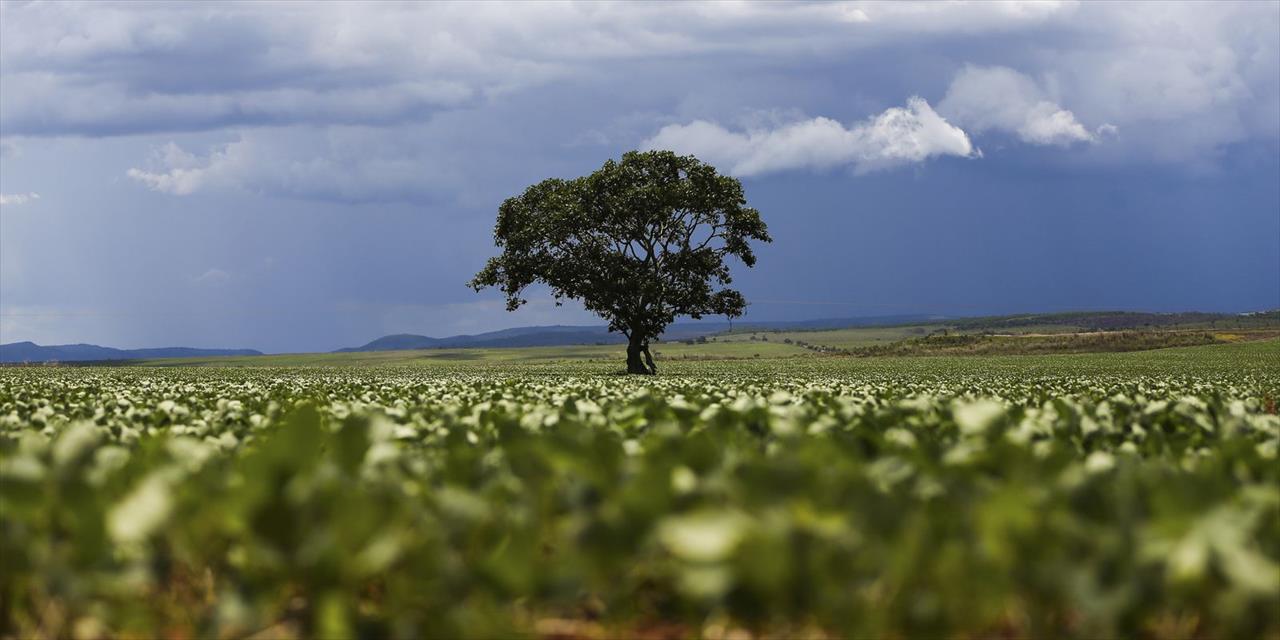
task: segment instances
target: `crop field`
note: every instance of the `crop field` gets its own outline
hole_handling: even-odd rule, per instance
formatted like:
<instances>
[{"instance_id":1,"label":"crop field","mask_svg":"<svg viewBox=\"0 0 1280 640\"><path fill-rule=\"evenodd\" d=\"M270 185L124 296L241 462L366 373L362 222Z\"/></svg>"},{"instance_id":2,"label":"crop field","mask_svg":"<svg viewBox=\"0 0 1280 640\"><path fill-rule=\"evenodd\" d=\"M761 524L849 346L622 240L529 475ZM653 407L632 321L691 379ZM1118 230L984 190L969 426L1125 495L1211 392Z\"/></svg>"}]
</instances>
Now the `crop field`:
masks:
<instances>
[{"instance_id":1,"label":"crop field","mask_svg":"<svg viewBox=\"0 0 1280 640\"><path fill-rule=\"evenodd\" d=\"M618 362L456 358L318 361L308 366L142 367L13 367L0 370L0 637L23 638L458 638L1056 637L1280 638L1280 340L1127 353L1007 357L852 358L820 357L661 361L659 377L618 376Z\"/></svg>"},{"instance_id":2,"label":"crop field","mask_svg":"<svg viewBox=\"0 0 1280 640\"><path fill-rule=\"evenodd\" d=\"M625 344L605 345L574 345L538 347L480 348L442 348L365 352L282 354L251 356L215 356L204 358L157 359L133 361L131 365L160 367L177 366L187 367L196 366L254 366L301 367L326 366L348 367L423 366L434 368L464 364L477 364L482 366L569 363L573 372L582 364L594 361L610 367L625 357ZM676 341L657 343L654 348L655 356L668 361L773 358L808 356L813 354L799 346L775 342L711 342L691 345Z\"/></svg>"}]
</instances>

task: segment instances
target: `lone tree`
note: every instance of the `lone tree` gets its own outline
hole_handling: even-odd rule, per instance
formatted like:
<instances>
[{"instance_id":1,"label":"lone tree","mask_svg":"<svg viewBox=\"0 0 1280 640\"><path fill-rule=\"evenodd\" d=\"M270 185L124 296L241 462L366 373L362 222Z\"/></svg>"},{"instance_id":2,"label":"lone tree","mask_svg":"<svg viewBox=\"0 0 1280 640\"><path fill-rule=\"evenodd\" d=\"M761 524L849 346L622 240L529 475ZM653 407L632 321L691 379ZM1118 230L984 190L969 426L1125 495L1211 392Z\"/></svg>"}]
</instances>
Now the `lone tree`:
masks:
<instances>
[{"instance_id":1,"label":"lone tree","mask_svg":"<svg viewBox=\"0 0 1280 640\"><path fill-rule=\"evenodd\" d=\"M609 329L627 336L627 373L652 374L657 371L648 347L677 316L722 315L740 317L747 303L740 292L725 287L732 282L726 256L734 256L750 268L756 262L749 240L772 241L758 211L747 206L739 181L694 158L663 151L624 153L620 162L610 160L592 174L571 180L547 179L502 202L493 236L502 254L492 258L468 285L478 291L493 286L505 292L509 312L525 303L521 293L535 281L549 285L558 305L566 298L577 300L609 322Z\"/></svg>"}]
</instances>

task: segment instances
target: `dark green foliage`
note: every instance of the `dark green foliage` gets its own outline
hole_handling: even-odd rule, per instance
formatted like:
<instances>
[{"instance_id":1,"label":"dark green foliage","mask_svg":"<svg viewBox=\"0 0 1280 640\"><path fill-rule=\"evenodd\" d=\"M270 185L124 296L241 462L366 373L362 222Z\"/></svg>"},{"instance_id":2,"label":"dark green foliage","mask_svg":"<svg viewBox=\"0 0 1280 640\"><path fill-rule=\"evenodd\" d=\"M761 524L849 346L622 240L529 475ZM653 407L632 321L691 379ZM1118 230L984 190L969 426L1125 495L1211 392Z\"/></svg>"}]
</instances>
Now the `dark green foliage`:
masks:
<instances>
[{"instance_id":1,"label":"dark green foliage","mask_svg":"<svg viewBox=\"0 0 1280 640\"><path fill-rule=\"evenodd\" d=\"M1094 331L1109 331L1157 327L1212 328L1264 328L1280 326L1280 309L1261 312L1240 314L1209 313L1201 312L1157 313L1114 311L1091 311L967 318L952 321L956 328L963 330L996 330L1039 325L1068 325Z\"/></svg>"},{"instance_id":2,"label":"dark green foliage","mask_svg":"<svg viewBox=\"0 0 1280 640\"><path fill-rule=\"evenodd\" d=\"M1026 336L994 336L979 334L944 334L903 340L887 344L840 350L844 354L862 356L902 356L957 355L979 356L990 355L1025 355L1138 351L1214 344L1228 342L1212 333L1203 331L1110 331L1094 333ZM1274 338L1274 333L1262 335Z\"/></svg>"},{"instance_id":3,"label":"dark green foliage","mask_svg":"<svg viewBox=\"0 0 1280 640\"><path fill-rule=\"evenodd\" d=\"M747 206L740 182L691 157L663 151L625 153L620 162L610 160L590 175L571 180L550 179L529 187L522 195L508 199L500 207L494 235L502 254L491 259L469 284L477 290L498 286L506 296L509 311L525 303L522 292L537 281L548 285L557 300L575 299L607 321L610 330L623 333L629 339L628 372L654 372L651 358L646 368L638 358L677 316L699 318L705 315L740 316L747 303L740 292L726 287L732 282L727 258L733 256L750 268L756 261L749 241L771 241L758 211Z\"/></svg>"}]
</instances>

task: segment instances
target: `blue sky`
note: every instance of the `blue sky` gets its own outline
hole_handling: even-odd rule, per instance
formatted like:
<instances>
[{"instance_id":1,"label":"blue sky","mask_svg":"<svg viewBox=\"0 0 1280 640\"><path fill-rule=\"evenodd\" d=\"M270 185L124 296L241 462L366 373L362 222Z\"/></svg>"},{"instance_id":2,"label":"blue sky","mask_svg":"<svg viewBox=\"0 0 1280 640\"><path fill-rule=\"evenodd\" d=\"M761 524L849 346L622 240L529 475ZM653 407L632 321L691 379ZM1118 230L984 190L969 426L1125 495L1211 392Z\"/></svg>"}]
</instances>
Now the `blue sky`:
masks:
<instances>
[{"instance_id":1,"label":"blue sky","mask_svg":"<svg viewBox=\"0 0 1280 640\"><path fill-rule=\"evenodd\" d=\"M508 314L497 292L474 293L463 285L493 252L491 231L498 203L542 178L578 176L631 148L667 148L696 155L739 177L776 238L752 270L735 270L751 319L789 319L918 313L975 314L1074 309L1253 310L1280 306L1280 3L1023 3L411 4L2 3L0 7L0 341L87 342L123 347L183 345L305 352L355 345L387 333L457 334L531 324L595 322L589 314L535 292L527 308Z\"/></svg>"}]
</instances>

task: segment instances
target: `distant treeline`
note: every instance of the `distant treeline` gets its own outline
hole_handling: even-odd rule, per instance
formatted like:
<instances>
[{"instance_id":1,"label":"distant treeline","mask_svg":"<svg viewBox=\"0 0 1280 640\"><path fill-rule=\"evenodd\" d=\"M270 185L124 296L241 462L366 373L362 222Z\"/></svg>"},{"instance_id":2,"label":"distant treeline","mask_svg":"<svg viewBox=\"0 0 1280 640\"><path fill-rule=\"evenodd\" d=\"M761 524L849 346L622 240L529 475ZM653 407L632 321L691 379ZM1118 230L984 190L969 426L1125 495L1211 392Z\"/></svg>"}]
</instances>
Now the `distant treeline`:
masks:
<instances>
[{"instance_id":1,"label":"distant treeline","mask_svg":"<svg viewBox=\"0 0 1280 640\"><path fill-rule=\"evenodd\" d=\"M998 330L1019 327L1049 325L1068 325L1086 330L1109 331L1155 327L1165 328L1181 326L1188 327L1237 327L1242 328L1280 326L1280 309L1248 314L1228 314L1199 312L1157 313L1116 311L1106 312L1075 312L987 317L952 320L946 323L962 331Z\"/></svg>"},{"instance_id":2,"label":"distant treeline","mask_svg":"<svg viewBox=\"0 0 1280 640\"><path fill-rule=\"evenodd\" d=\"M1252 338L1275 337L1275 332L1266 335L1252 334L1246 336L1222 334L1206 331L1102 331L1095 333L1064 334L1035 336L996 336L976 334L937 335L900 341L889 344L841 350L843 354L858 356L989 355L1044 355L1057 354L1136 351L1223 343Z\"/></svg>"}]
</instances>

